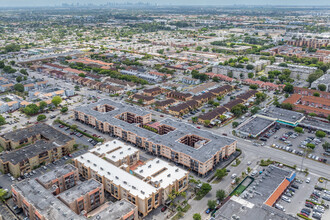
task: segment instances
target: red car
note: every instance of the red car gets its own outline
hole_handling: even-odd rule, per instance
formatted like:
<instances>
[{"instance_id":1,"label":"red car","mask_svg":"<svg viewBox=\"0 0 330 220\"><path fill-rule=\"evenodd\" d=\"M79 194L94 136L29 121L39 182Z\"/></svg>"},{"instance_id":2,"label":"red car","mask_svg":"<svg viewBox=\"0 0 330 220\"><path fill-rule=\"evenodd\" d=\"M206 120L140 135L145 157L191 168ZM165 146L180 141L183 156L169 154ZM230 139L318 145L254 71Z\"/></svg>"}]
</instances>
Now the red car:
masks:
<instances>
[{"instance_id":1,"label":"red car","mask_svg":"<svg viewBox=\"0 0 330 220\"><path fill-rule=\"evenodd\" d=\"M163 212L167 210L167 207L165 205L163 208L162 206L161 212Z\"/></svg>"},{"instance_id":2,"label":"red car","mask_svg":"<svg viewBox=\"0 0 330 220\"><path fill-rule=\"evenodd\" d=\"M198 129L201 129L201 127L197 126Z\"/></svg>"},{"instance_id":3,"label":"red car","mask_svg":"<svg viewBox=\"0 0 330 220\"><path fill-rule=\"evenodd\" d=\"M301 212L300 214L308 218L308 215L304 213Z\"/></svg>"}]
</instances>

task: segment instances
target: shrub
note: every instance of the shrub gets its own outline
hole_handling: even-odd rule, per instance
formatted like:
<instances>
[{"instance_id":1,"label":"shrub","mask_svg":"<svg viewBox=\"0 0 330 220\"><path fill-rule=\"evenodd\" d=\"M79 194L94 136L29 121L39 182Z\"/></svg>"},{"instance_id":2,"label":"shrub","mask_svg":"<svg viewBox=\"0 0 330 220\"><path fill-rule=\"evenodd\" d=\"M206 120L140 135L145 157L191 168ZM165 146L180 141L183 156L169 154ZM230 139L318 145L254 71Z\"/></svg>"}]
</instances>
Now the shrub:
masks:
<instances>
[{"instance_id":1,"label":"shrub","mask_svg":"<svg viewBox=\"0 0 330 220\"><path fill-rule=\"evenodd\" d=\"M326 133L322 131L318 130L319 131L316 131L315 135L320 138L322 138L326 136Z\"/></svg>"},{"instance_id":2,"label":"shrub","mask_svg":"<svg viewBox=\"0 0 330 220\"><path fill-rule=\"evenodd\" d=\"M38 115L37 120L37 121L41 121L46 119L46 116L42 114L40 115Z\"/></svg>"},{"instance_id":3,"label":"shrub","mask_svg":"<svg viewBox=\"0 0 330 220\"><path fill-rule=\"evenodd\" d=\"M303 133L303 128L299 127L295 127L294 130L295 132L299 133Z\"/></svg>"}]
</instances>

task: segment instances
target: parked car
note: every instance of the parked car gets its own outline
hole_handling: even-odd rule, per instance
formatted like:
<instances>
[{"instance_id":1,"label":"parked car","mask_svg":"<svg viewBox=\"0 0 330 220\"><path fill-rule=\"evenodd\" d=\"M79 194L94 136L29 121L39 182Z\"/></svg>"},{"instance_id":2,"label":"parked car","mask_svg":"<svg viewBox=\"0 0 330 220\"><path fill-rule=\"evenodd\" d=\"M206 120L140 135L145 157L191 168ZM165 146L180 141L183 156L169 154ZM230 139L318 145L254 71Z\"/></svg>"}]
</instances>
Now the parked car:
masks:
<instances>
[{"instance_id":1,"label":"parked car","mask_svg":"<svg viewBox=\"0 0 330 220\"><path fill-rule=\"evenodd\" d=\"M208 214L213 210L209 208L204 212L207 214Z\"/></svg>"},{"instance_id":2,"label":"parked car","mask_svg":"<svg viewBox=\"0 0 330 220\"><path fill-rule=\"evenodd\" d=\"M290 203L291 201L291 199L287 198L289 197L283 196L281 197L283 201Z\"/></svg>"},{"instance_id":3,"label":"parked car","mask_svg":"<svg viewBox=\"0 0 330 220\"><path fill-rule=\"evenodd\" d=\"M299 189L299 186L295 184L292 184L291 187L295 189Z\"/></svg>"},{"instance_id":4,"label":"parked car","mask_svg":"<svg viewBox=\"0 0 330 220\"><path fill-rule=\"evenodd\" d=\"M163 206L161 210L161 212L165 212L167 210L167 206Z\"/></svg>"}]
</instances>

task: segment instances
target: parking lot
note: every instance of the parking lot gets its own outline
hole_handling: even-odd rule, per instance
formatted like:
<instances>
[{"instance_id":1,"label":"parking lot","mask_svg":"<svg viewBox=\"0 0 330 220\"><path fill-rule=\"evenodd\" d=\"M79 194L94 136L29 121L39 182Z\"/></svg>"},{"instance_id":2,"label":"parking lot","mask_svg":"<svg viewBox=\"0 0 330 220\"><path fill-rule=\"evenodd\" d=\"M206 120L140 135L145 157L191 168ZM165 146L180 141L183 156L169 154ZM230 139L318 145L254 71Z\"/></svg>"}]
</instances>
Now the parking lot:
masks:
<instances>
[{"instance_id":1,"label":"parking lot","mask_svg":"<svg viewBox=\"0 0 330 220\"><path fill-rule=\"evenodd\" d=\"M271 134L268 139L262 138L260 139L266 140L267 145L278 149L286 151L302 156L304 156L310 159L317 160L321 162L329 163L329 157L324 155L325 151L322 146L325 142L330 142L329 137L319 138L315 137L315 131L310 131L305 129L304 133L300 134L295 132L292 128L284 127L282 126L279 130L274 132L271 131L267 134ZM312 150L307 148L306 146L308 143L316 145L314 150Z\"/></svg>"},{"instance_id":2,"label":"parking lot","mask_svg":"<svg viewBox=\"0 0 330 220\"><path fill-rule=\"evenodd\" d=\"M295 216L299 213L305 213L308 217L313 219L317 219L318 214L315 214L313 218L313 213L318 212L320 213L321 219L330 219L330 210L324 207L324 211L317 211L317 205L309 205L308 204L306 208L306 200L311 200L316 203L321 204L322 202L325 206L330 205L330 202L321 198L328 195L323 192L314 189L315 185L320 186L324 188L324 184L319 183L317 178L311 174L307 177L301 173L298 173L296 179L299 180L294 182L289 189L294 190L294 192L287 190L280 200L277 203L276 207L280 208L283 207L286 213ZM292 187L292 185L298 186L298 189ZM315 196L315 193L319 195L320 199Z\"/></svg>"}]
</instances>

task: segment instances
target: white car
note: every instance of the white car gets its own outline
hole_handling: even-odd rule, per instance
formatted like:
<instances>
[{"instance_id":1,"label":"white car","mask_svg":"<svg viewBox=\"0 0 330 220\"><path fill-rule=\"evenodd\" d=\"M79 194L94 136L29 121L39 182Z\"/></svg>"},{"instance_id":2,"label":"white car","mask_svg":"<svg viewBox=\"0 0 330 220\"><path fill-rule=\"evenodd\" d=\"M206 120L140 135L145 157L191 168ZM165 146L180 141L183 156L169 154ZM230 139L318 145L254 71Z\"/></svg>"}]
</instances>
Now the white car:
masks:
<instances>
[{"instance_id":1,"label":"white car","mask_svg":"<svg viewBox=\"0 0 330 220\"><path fill-rule=\"evenodd\" d=\"M231 178L234 179L237 177L237 174L233 173L235 174L232 174Z\"/></svg>"},{"instance_id":2,"label":"white car","mask_svg":"<svg viewBox=\"0 0 330 220\"><path fill-rule=\"evenodd\" d=\"M307 178L306 179L306 183L310 183L311 178L309 177Z\"/></svg>"},{"instance_id":3,"label":"white car","mask_svg":"<svg viewBox=\"0 0 330 220\"><path fill-rule=\"evenodd\" d=\"M290 203L291 201L291 199L287 198L289 197L283 196L281 197L283 201Z\"/></svg>"}]
</instances>

